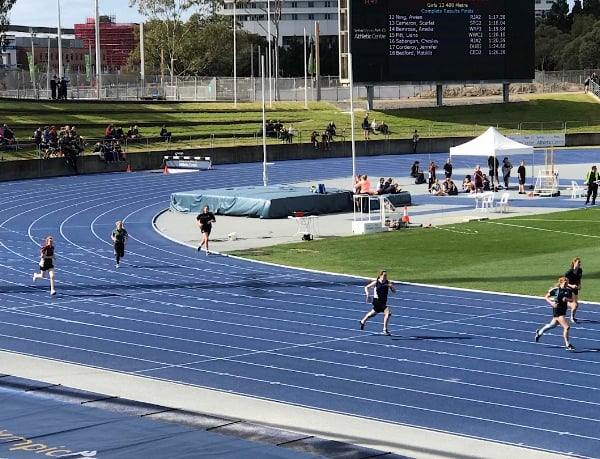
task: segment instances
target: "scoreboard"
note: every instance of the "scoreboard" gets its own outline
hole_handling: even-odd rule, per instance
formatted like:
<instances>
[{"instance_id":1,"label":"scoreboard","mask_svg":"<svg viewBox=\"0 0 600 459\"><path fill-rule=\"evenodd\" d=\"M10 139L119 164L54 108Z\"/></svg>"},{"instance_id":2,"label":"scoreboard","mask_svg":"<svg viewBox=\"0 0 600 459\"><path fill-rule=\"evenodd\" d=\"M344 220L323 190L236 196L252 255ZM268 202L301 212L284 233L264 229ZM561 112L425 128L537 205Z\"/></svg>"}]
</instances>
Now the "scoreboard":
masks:
<instances>
[{"instance_id":1,"label":"scoreboard","mask_svg":"<svg viewBox=\"0 0 600 459\"><path fill-rule=\"evenodd\" d=\"M534 79L535 39L534 0L472 0L446 2L417 0L351 0L349 34L353 65L353 82L372 83L395 82L467 82L490 81L505 82L528 81Z\"/></svg>"}]
</instances>

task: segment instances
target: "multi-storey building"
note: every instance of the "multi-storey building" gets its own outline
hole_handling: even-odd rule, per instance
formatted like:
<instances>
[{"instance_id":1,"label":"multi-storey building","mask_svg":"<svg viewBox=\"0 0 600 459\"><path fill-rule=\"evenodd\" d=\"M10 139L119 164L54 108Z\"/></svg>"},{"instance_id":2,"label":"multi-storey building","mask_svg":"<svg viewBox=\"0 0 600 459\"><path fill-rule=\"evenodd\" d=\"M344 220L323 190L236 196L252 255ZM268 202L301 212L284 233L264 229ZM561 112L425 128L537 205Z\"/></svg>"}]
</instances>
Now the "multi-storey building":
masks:
<instances>
[{"instance_id":1,"label":"multi-storey building","mask_svg":"<svg viewBox=\"0 0 600 459\"><path fill-rule=\"evenodd\" d=\"M549 12L555 0L535 0L535 16L538 17L544 16L545 14Z\"/></svg>"},{"instance_id":2,"label":"multi-storey building","mask_svg":"<svg viewBox=\"0 0 600 459\"><path fill-rule=\"evenodd\" d=\"M250 0L243 2L237 0L235 11L237 21L245 31L262 36L267 37L269 26L267 21L269 9L273 19L280 11L278 46L286 46L292 40L296 40L304 35L305 31L308 36L315 36L315 22L319 21L319 36L337 37L339 28L338 23L338 0L268 0ZM233 0L224 0L224 4L218 12L223 15L234 16ZM272 21L270 28L272 39L276 38L275 26Z\"/></svg>"}]
</instances>

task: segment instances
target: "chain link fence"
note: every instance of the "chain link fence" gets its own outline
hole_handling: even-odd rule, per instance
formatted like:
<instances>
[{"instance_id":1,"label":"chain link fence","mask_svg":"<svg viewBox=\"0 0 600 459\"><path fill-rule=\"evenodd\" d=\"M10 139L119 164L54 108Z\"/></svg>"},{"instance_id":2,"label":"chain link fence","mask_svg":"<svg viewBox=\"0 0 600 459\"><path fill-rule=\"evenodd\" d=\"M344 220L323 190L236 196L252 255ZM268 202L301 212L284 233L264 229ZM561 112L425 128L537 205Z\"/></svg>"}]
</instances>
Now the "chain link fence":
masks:
<instances>
[{"instance_id":1,"label":"chain link fence","mask_svg":"<svg viewBox=\"0 0 600 459\"><path fill-rule=\"evenodd\" d=\"M146 100L251 102L262 101L262 79L258 77L233 78L229 77L167 77L156 75L146 77L143 82L138 75L124 74L101 74L100 85L94 84L90 85L88 77L84 74L73 73L68 76L68 99L137 100ZM317 80L310 78L277 78L265 79L265 100L270 101L282 101L311 102L318 101L341 102L351 99L349 86L340 84L338 77L324 77ZM0 71L0 97L23 99L51 99L50 83L51 75L44 73L31 73L22 69ZM585 79L593 72L600 73L598 69L549 72L536 72L533 83L512 83L509 88L512 94L570 92L582 91ZM436 83L423 83L407 85L384 85L374 86L374 100L393 100L420 97L430 98L435 97ZM444 84L444 97L500 95L502 91L502 84L483 83L479 84ZM367 98L367 91L364 86L356 85L353 89L355 99Z\"/></svg>"}]
</instances>

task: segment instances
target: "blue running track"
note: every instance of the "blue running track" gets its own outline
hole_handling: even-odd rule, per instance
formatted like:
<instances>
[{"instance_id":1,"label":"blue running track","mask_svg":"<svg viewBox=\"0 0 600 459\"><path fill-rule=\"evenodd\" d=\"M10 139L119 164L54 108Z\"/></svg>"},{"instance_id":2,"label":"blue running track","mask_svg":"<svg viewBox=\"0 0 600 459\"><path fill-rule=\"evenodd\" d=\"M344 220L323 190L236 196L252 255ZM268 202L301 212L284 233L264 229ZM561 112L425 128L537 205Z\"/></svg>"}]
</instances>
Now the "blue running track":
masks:
<instances>
[{"instance_id":1,"label":"blue running track","mask_svg":"<svg viewBox=\"0 0 600 459\"><path fill-rule=\"evenodd\" d=\"M572 330L576 352L565 352L560 331L551 331L537 345L532 338L535 328L549 319L548 307L542 299L404 284L397 280L398 292L389 302L395 313L391 325L392 337L381 335L381 316L370 321L362 333L357 323L368 308L362 287L366 280L259 264L220 255L205 257L192 248L166 239L153 228L153 217L168 207L170 192L262 184L262 164L223 165L198 173L168 174L137 172L0 183L0 248L3 279L0 288L0 348L5 350L308 407L580 457L600 457L600 308L585 303L581 309L582 324ZM280 162L269 168L269 183L293 183L352 176L350 158ZM427 165L430 155L358 158L358 171L367 170L371 176L405 176L415 158ZM50 296L47 279L33 283L31 275L37 268L39 247L46 235L54 235L57 254L57 296ZM109 235L118 219L123 219L131 237L121 269L116 270ZM577 154L583 163L591 152L557 152L557 161L573 161ZM442 154L430 156L440 165L445 161ZM557 197L555 207L568 200Z\"/></svg>"}]
</instances>

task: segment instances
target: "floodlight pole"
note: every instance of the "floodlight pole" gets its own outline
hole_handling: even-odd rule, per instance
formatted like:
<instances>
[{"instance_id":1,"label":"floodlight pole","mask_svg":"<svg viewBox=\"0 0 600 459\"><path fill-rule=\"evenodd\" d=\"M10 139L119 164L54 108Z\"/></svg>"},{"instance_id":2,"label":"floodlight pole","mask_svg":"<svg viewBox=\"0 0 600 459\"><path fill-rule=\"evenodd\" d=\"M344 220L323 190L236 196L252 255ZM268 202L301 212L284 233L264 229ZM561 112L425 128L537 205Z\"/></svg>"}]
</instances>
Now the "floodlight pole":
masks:
<instances>
[{"instance_id":1,"label":"floodlight pole","mask_svg":"<svg viewBox=\"0 0 600 459\"><path fill-rule=\"evenodd\" d=\"M263 185L266 187L268 184L267 161L266 129L265 97L265 61L264 56L261 56L261 88L262 110L262 121L263 143Z\"/></svg>"},{"instance_id":2,"label":"floodlight pole","mask_svg":"<svg viewBox=\"0 0 600 459\"><path fill-rule=\"evenodd\" d=\"M308 86L307 65L308 67L307 58L306 45L307 40L306 35L306 28L304 28L303 36L304 58L304 108L307 109L308 107Z\"/></svg>"},{"instance_id":3,"label":"floodlight pole","mask_svg":"<svg viewBox=\"0 0 600 459\"><path fill-rule=\"evenodd\" d=\"M348 75L349 79L350 99L350 106L351 128L351 142L352 164L352 180L354 180L356 176L356 155L355 132L355 118L354 114L353 93L353 83L352 60L352 54L350 51L348 54Z\"/></svg>"},{"instance_id":4,"label":"floodlight pole","mask_svg":"<svg viewBox=\"0 0 600 459\"><path fill-rule=\"evenodd\" d=\"M61 17L60 4L60 0L57 0L57 13L58 25L57 29L58 49L58 74L59 78L63 77L64 73L63 74L62 55L62 49L61 26Z\"/></svg>"},{"instance_id":5,"label":"floodlight pole","mask_svg":"<svg viewBox=\"0 0 600 459\"><path fill-rule=\"evenodd\" d=\"M101 100L101 59L100 36L100 27L99 8L99 4L98 0L95 0L95 47L96 69L96 76L97 98Z\"/></svg>"},{"instance_id":6,"label":"floodlight pole","mask_svg":"<svg viewBox=\"0 0 600 459\"><path fill-rule=\"evenodd\" d=\"M234 107L237 107L237 57L236 36L236 1L238 0L233 0L233 91Z\"/></svg>"}]
</instances>

